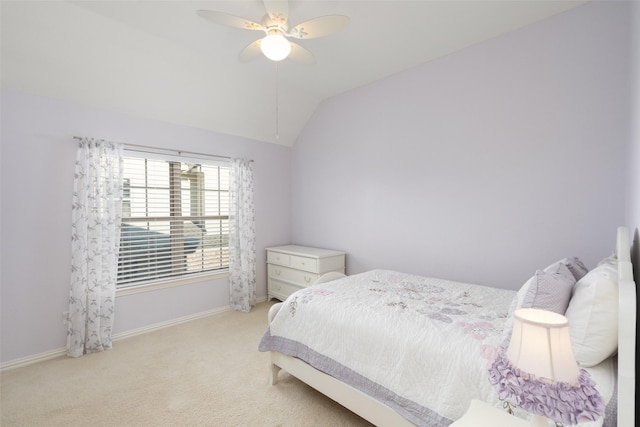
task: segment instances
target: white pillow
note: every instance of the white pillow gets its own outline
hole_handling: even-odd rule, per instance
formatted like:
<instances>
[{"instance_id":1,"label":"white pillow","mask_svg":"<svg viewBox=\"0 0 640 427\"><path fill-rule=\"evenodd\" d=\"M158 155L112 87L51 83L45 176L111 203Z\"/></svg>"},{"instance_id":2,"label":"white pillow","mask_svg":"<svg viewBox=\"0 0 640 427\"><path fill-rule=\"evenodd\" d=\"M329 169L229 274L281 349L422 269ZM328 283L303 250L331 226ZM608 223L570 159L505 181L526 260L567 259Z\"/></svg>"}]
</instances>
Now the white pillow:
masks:
<instances>
[{"instance_id":1,"label":"white pillow","mask_svg":"<svg viewBox=\"0 0 640 427\"><path fill-rule=\"evenodd\" d=\"M565 314L569 322L571 340L576 359L581 367L593 367L612 355L617 351L618 339L618 282L617 259L608 257L576 283L571 300Z\"/></svg>"}]
</instances>

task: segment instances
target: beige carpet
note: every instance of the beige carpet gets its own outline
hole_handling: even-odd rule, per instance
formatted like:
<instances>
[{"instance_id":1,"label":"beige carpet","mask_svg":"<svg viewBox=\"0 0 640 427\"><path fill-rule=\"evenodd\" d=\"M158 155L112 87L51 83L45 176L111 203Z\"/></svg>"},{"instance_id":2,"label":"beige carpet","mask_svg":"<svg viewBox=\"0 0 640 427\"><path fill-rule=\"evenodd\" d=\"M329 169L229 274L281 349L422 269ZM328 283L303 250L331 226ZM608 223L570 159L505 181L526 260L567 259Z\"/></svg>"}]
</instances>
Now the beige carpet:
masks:
<instances>
[{"instance_id":1,"label":"beige carpet","mask_svg":"<svg viewBox=\"0 0 640 427\"><path fill-rule=\"evenodd\" d=\"M269 384L268 354L257 352L258 343L266 328L267 311L272 303L261 303L248 314L231 311L115 342L112 350L77 358L62 357L30 366L7 371L1 374L1 423L3 427L20 426L370 426L370 424L286 373L280 371L280 383L274 387Z\"/></svg>"}]
</instances>

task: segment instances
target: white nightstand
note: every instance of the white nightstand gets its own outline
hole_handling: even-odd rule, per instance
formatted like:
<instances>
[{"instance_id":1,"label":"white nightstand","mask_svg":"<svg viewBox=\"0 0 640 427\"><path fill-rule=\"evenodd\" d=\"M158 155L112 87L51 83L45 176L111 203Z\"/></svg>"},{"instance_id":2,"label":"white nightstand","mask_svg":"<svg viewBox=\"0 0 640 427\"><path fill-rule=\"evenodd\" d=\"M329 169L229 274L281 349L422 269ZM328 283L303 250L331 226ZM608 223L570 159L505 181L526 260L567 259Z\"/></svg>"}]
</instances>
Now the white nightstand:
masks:
<instances>
[{"instance_id":1,"label":"white nightstand","mask_svg":"<svg viewBox=\"0 0 640 427\"><path fill-rule=\"evenodd\" d=\"M450 425L450 427L525 427L530 425L529 422L513 415L508 414L506 411L502 411L486 403L476 399L473 399L468 410L461 418Z\"/></svg>"}]
</instances>

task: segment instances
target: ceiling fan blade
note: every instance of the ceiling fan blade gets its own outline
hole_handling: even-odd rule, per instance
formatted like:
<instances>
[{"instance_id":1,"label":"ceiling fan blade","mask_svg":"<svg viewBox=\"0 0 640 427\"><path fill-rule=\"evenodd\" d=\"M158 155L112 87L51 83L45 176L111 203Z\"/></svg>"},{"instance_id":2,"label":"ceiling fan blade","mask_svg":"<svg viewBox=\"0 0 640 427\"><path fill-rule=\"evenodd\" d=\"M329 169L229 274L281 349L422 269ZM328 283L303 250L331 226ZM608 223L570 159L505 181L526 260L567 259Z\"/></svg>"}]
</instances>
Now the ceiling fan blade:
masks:
<instances>
[{"instance_id":1,"label":"ceiling fan blade","mask_svg":"<svg viewBox=\"0 0 640 427\"><path fill-rule=\"evenodd\" d=\"M247 62L252 60L256 58L262 54L260 46L262 39L258 39L247 46L240 52L239 57L240 62Z\"/></svg>"},{"instance_id":2,"label":"ceiling fan blade","mask_svg":"<svg viewBox=\"0 0 640 427\"><path fill-rule=\"evenodd\" d=\"M284 27L288 21L289 9L289 5L287 0L263 0L264 7L271 20L275 23L280 25Z\"/></svg>"},{"instance_id":3,"label":"ceiling fan blade","mask_svg":"<svg viewBox=\"0 0 640 427\"><path fill-rule=\"evenodd\" d=\"M197 14L201 17L209 21L219 24L232 27L253 30L263 30L262 25L253 21L222 12L209 10L197 10Z\"/></svg>"},{"instance_id":4,"label":"ceiling fan blade","mask_svg":"<svg viewBox=\"0 0 640 427\"><path fill-rule=\"evenodd\" d=\"M290 42L291 47L291 51L287 59L290 59L296 62L301 63L307 65L312 65L316 63L315 59L312 53L305 48L293 42Z\"/></svg>"},{"instance_id":5,"label":"ceiling fan blade","mask_svg":"<svg viewBox=\"0 0 640 427\"><path fill-rule=\"evenodd\" d=\"M300 39L308 39L326 36L338 31L351 22L349 17L341 15L330 15L316 18L301 23L292 28L289 34L292 37Z\"/></svg>"}]
</instances>

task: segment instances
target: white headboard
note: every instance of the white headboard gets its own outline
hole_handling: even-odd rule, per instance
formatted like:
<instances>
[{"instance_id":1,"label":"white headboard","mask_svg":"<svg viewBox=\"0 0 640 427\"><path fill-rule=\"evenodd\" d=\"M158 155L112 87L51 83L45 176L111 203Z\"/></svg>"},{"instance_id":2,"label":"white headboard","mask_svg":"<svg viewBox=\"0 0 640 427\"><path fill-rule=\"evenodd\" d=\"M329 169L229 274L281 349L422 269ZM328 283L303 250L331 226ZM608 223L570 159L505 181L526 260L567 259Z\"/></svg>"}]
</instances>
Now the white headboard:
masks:
<instances>
[{"instance_id":1,"label":"white headboard","mask_svg":"<svg viewBox=\"0 0 640 427\"><path fill-rule=\"evenodd\" d=\"M636 319L637 315L636 298L636 287L633 276L633 268L631 260L631 250L629 232L626 227L618 227L616 252L618 260L619 290L618 374L618 404L617 419L619 427L635 426L635 381Z\"/></svg>"}]
</instances>

